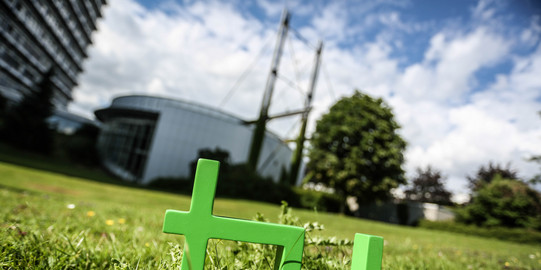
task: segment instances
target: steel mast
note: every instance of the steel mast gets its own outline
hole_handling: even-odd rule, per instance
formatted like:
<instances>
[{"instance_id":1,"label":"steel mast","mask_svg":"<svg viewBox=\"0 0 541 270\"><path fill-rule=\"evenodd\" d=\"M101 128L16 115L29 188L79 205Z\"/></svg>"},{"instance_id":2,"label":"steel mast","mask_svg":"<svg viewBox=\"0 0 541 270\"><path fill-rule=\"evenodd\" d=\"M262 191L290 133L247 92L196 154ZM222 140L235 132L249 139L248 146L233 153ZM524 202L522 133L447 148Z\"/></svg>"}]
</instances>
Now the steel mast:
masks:
<instances>
[{"instance_id":1,"label":"steel mast","mask_svg":"<svg viewBox=\"0 0 541 270\"><path fill-rule=\"evenodd\" d=\"M300 165L302 161L303 149L304 149L305 135L308 117L310 110L311 103L318 76L322 49L323 49L323 44L320 40L316 51L314 67L312 73L310 86L308 94L305 101L305 110L302 114L302 124L299 135L296 141L297 145L292 157L291 166L289 176L289 185L295 185L298 177Z\"/></svg>"},{"instance_id":2,"label":"steel mast","mask_svg":"<svg viewBox=\"0 0 541 270\"><path fill-rule=\"evenodd\" d=\"M268 113L278 71L279 64L283 49L284 41L288 31L290 15L288 11L284 9L278 35L278 37L273 55L273 60L271 66L270 73L266 85L264 95L258 120L256 121L256 125L253 133L248 161L248 165L253 169L256 170L262 146L264 135L266 128L266 123L269 118Z\"/></svg>"}]
</instances>

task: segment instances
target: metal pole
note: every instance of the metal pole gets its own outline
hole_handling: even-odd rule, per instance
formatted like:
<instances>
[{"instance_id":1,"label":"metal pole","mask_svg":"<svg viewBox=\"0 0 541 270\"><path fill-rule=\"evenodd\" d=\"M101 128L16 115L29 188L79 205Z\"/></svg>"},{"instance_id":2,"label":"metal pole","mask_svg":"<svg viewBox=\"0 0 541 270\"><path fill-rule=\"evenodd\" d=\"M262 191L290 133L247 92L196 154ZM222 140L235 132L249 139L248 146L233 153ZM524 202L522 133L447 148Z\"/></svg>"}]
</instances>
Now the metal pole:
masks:
<instances>
[{"instance_id":1,"label":"metal pole","mask_svg":"<svg viewBox=\"0 0 541 270\"><path fill-rule=\"evenodd\" d=\"M262 103L259 118L256 123L252 138L249 156L248 160L248 164L252 169L256 170L262 146L262 144L266 127L266 123L268 119L268 112L277 75L279 64L283 49L284 41L288 31L289 20L290 16L287 10L284 9L279 31L278 38L273 56L273 59L269 76L267 80L266 86Z\"/></svg>"},{"instance_id":2,"label":"metal pole","mask_svg":"<svg viewBox=\"0 0 541 270\"><path fill-rule=\"evenodd\" d=\"M309 112L307 109L302 115L302 124L299 135L297 139L297 146L294 153L292 157L289 181L289 185L295 185L298 177L300 165L302 161L302 156L304 147L305 135L307 123ZM321 53L324 44L320 41L317 48L316 52L314 68L312 73L311 82L308 95L305 101L305 108L308 109L311 105L311 103L319 71Z\"/></svg>"}]
</instances>

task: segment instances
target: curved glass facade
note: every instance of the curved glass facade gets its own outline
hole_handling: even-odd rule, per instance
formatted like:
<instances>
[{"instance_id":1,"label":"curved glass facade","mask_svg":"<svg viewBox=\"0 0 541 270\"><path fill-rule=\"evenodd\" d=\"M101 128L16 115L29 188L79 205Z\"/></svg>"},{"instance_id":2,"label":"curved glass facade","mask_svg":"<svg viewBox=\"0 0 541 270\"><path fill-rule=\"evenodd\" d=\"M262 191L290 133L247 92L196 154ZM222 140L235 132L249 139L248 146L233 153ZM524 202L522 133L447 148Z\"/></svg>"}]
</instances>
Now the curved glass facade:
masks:
<instances>
[{"instance_id":1,"label":"curved glass facade","mask_svg":"<svg viewBox=\"0 0 541 270\"><path fill-rule=\"evenodd\" d=\"M105 165L110 171L127 180L147 183L159 177L188 177L190 168L189 164L197 158L199 150L220 148L229 152L232 163L244 163L247 159L253 127L244 124L243 120L231 115L212 108L184 101L148 96L127 96L114 99L110 107L94 112L103 124L98 147ZM267 132L264 139L261 157L258 167L258 172L262 175L278 180L283 169L288 170L292 152L290 148L274 134Z\"/></svg>"}]
</instances>

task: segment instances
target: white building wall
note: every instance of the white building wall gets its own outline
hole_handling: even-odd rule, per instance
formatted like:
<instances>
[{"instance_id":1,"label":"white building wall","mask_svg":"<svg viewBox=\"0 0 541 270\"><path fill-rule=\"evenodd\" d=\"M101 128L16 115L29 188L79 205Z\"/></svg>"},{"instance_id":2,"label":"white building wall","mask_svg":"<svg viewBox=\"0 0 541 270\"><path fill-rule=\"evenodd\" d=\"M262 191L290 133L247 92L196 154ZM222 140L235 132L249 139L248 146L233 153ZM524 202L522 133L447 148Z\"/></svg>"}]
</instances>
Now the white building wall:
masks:
<instances>
[{"instance_id":1,"label":"white building wall","mask_svg":"<svg viewBox=\"0 0 541 270\"><path fill-rule=\"evenodd\" d=\"M175 100L144 96L129 96L115 99L110 108L127 108L146 111L158 112L159 114L148 156L142 183L147 183L159 177L189 177L190 170L189 166L191 162L197 158L199 149L214 149L218 148L228 151L233 164L246 162L248 156L252 135L253 127L244 125L240 119L213 109L193 104ZM277 181L280 176L282 168L288 169L292 153L291 149L276 136L268 131L264 139L258 167L259 174L270 177Z\"/></svg>"}]
</instances>

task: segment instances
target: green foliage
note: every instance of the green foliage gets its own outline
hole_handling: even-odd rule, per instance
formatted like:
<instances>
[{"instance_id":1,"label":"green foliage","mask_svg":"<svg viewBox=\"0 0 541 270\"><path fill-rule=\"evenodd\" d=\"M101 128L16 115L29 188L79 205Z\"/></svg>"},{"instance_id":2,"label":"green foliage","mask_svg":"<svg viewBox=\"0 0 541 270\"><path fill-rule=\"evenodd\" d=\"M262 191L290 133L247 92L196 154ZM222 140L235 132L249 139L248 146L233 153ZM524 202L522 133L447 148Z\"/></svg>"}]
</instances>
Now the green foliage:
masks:
<instances>
[{"instance_id":1,"label":"green foliage","mask_svg":"<svg viewBox=\"0 0 541 270\"><path fill-rule=\"evenodd\" d=\"M494 164L491 162L486 166L481 166L478 170L474 176L467 176L468 184L473 194L487 184L489 184L494 178L498 176L505 179L518 180L518 175L516 171L511 169L509 164L505 167L503 167L499 164Z\"/></svg>"},{"instance_id":2,"label":"green foliage","mask_svg":"<svg viewBox=\"0 0 541 270\"><path fill-rule=\"evenodd\" d=\"M425 220L421 220L418 225L422 228L459 233L468 235L485 237L520 243L531 244L535 244L537 245L541 244L541 232L527 229L517 228L495 227L485 228L487 227L480 227L473 225L467 225L451 221L440 221L438 222Z\"/></svg>"},{"instance_id":3,"label":"green foliage","mask_svg":"<svg viewBox=\"0 0 541 270\"><path fill-rule=\"evenodd\" d=\"M515 180L503 179L497 175L490 183L485 185L478 191L470 204L461 209L457 213L457 221L469 224L474 224L478 226L491 227L498 227L500 226L513 228L520 227L541 230L541 197L539 193L531 188L525 183Z\"/></svg>"},{"instance_id":4,"label":"green foliage","mask_svg":"<svg viewBox=\"0 0 541 270\"><path fill-rule=\"evenodd\" d=\"M412 185L409 189L405 190L406 199L413 201L432 203L443 205L452 205L451 196L451 192L445 189L444 183L444 179L440 171L429 166L424 170L417 167L417 175L413 178Z\"/></svg>"},{"instance_id":5,"label":"green foliage","mask_svg":"<svg viewBox=\"0 0 541 270\"><path fill-rule=\"evenodd\" d=\"M100 160L98 154L96 146L97 140L99 133L99 128L93 125L89 124L85 124L76 130L74 134L70 135L63 135L62 137L61 144L56 147L57 148L65 150L68 158L73 161L80 164L90 166L96 166L100 164Z\"/></svg>"},{"instance_id":6,"label":"green foliage","mask_svg":"<svg viewBox=\"0 0 541 270\"><path fill-rule=\"evenodd\" d=\"M191 176L189 179L175 178L167 178L157 179L151 182L150 187L176 191L185 194L191 194L193 186L196 165L198 158L204 158L216 160L220 162L220 169L216 191L216 196L247 199L273 203L278 204L282 201L287 201L293 205L299 205L296 193L286 184L280 183L275 183L272 179L263 177L245 164L231 165L228 151L217 148L215 150L207 149L203 149L199 151L199 157L195 160L191 162Z\"/></svg>"},{"instance_id":7,"label":"green foliage","mask_svg":"<svg viewBox=\"0 0 541 270\"><path fill-rule=\"evenodd\" d=\"M403 152L407 145L397 132L399 125L395 120L390 107L381 99L376 99L357 91L354 95L340 100L330 108L330 111L317 121L316 129L312 137L309 153L310 160L307 166L308 172L307 181L322 183L334 189L341 198L344 205L347 196L355 196L360 204L386 200L391 197L390 190L406 182L402 165L404 161Z\"/></svg>"},{"instance_id":8,"label":"green foliage","mask_svg":"<svg viewBox=\"0 0 541 270\"><path fill-rule=\"evenodd\" d=\"M342 203L339 197L335 194L312 190L300 188L293 188L294 192L298 195L298 205L292 205L296 207L301 207L307 209L312 209L317 211L330 212L339 212Z\"/></svg>"},{"instance_id":9,"label":"green foliage","mask_svg":"<svg viewBox=\"0 0 541 270\"><path fill-rule=\"evenodd\" d=\"M51 116L54 108L52 103L53 89L51 80L52 76L52 72L50 71L43 76L42 81L36 85L36 89L29 94L25 95L21 101L10 108L6 113L1 132L3 140L17 147L45 154L51 153L53 146L53 132L47 123L46 119Z\"/></svg>"},{"instance_id":10,"label":"green foliage","mask_svg":"<svg viewBox=\"0 0 541 270\"><path fill-rule=\"evenodd\" d=\"M230 155L228 151L217 147L213 150L207 148L198 150L198 158L194 160L190 163L190 167L191 175L190 179L194 179L197 165L197 161L201 158L214 160L220 162L220 170L219 177L223 178L223 176L229 174L230 170Z\"/></svg>"}]
</instances>

